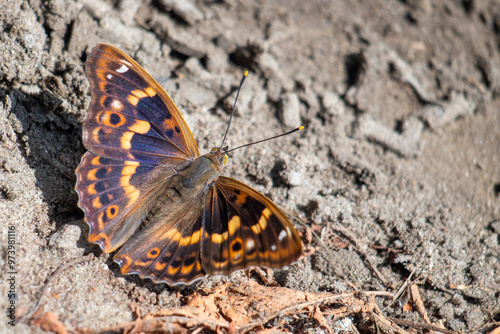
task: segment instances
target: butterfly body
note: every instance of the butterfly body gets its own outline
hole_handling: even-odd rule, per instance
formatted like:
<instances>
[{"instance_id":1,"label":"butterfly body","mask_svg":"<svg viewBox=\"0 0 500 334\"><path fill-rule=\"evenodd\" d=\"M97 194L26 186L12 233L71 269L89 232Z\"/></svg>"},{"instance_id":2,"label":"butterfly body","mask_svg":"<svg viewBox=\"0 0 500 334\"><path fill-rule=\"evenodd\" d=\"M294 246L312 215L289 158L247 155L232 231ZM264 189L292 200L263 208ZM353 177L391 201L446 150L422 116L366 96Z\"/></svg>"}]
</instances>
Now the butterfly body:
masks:
<instances>
[{"instance_id":1,"label":"butterfly body","mask_svg":"<svg viewBox=\"0 0 500 334\"><path fill-rule=\"evenodd\" d=\"M155 215L160 211L162 206L179 207L186 203L190 203L198 200L203 200L206 196L209 189L216 181L219 177L223 168L223 164L215 153L209 153L199 157L179 168L168 165L158 167L157 177L148 181L152 184L155 184L151 194L145 196L149 196L148 201L154 205L150 210L149 215Z\"/></svg>"},{"instance_id":2,"label":"butterfly body","mask_svg":"<svg viewBox=\"0 0 500 334\"><path fill-rule=\"evenodd\" d=\"M217 152L211 152L195 159L182 173L181 182L186 189L196 189L198 193L203 191L206 195L207 188L212 185L219 177L223 169L223 162L221 162L221 158Z\"/></svg>"},{"instance_id":3,"label":"butterfly body","mask_svg":"<svg viewBox=\"0 0 500 334\"><path fill-rule=\"evenodd\" d=\"M216 150L200 156L192 134L171 99L149 74L133 60L114 47L100 44L93 49L87 61L86 70L91 85L92 99L88 118L83 125L83 141L88 151L77 169L77 183L75 188L79 196L79 205L85 213L85 220L89 226L89 241L97 244L107 253L118 250L113 259L120 265L122 274L136 274L173 285L190 283L206 275L224 275L251 265L261 265L274 268L283 267L299 257L302 249L298 234L281 210L265 196L236 180L221 176L227 157L222 151Z\"/></svg>"}]
</instances>

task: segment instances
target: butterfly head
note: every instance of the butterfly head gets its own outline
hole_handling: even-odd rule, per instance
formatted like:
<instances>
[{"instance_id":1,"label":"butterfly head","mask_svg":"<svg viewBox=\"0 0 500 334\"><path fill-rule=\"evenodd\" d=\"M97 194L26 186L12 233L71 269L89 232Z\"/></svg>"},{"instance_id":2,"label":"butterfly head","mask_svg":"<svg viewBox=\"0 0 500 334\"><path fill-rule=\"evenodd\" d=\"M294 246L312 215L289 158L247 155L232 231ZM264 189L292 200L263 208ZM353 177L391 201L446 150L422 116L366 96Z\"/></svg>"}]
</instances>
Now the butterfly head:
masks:
<instances>
[{"instance_id":1,"label":"butterfly head","mask_svg":"<svg viewBox=\"0 0 500 334\"><path fill-rule=\"evenodd\" d=\"M218 158L222 165L226 165L228 161L228 153L227 155L228 148L226 145L222 150L218 148L213 148L211 151L211 153L215 154Z\"/></svg>"}]
</instances>

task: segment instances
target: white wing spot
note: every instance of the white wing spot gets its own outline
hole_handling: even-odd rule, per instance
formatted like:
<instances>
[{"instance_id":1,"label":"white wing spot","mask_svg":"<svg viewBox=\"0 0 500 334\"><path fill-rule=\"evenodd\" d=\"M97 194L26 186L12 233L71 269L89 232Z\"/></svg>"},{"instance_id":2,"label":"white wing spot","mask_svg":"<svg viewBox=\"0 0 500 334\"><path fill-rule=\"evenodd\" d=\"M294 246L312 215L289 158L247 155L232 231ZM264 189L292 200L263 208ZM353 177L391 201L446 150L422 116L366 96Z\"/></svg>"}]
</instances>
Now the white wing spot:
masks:
<instances>
[{"instance_id":1,"label":"white wing spot","mask_svg":"<svg viewBox=\"0 0 500 334\"><path fill-rule=\"evenodd\" d=\"M278 238L281 243L284 239L285 239L288 234L287 235L287 231L283 230L279 233Z\"/></svg>"},{"instance_id":2,"label":"white wing spot","mask_svg":"<svg viewBox=\"0 0 500 334\"><path fill-rule=\"evenodd\" d=\"M110 80L114 77L110 74L106 74L108 75L106 76L108 80Z\"/></svg>"},{"instance_id":3,"label":"white wing spot","mask_svg":"<svg viewBox=\"0 0 500 334\"><path fill-rule=\"evenodd\" d=\"M113 100L111 104L111 108L116 111L118 111L122 109L123 107L122 103L118 100Z\"/></svg>"},{"instance_id":4,"label":"white wing spot","mask_svg":"<svg viewBox=\"0 0 500 334\"><path fill-rule=\"evenodd\" d=\"M247 240L246 244L246 248L247 252L249 252L253 250L255 246L255 244L254 240L250 239L248 240Z\"/></svg>"},{"instance_id":5,"label":"white wing spot","mask_svg":"<svg viewBox=\"0 0 500 334\"><path fill-rule=\"evenodd\" d=\"M274 243L272 246L271 244L271 249L273 252L276 251L277 247Z\"/></svg>"},{"instance_id":6,"label":"white wing spot","mask_svg":"<svg viewBox=\"0 0 500 334\"><path fill-rule=\"evenodd\" d=\"M124 73L128 71L129 69L128 67L122 64L121 67L116 70L116 72L120 73Z\"/></svg>"}]
</instances>

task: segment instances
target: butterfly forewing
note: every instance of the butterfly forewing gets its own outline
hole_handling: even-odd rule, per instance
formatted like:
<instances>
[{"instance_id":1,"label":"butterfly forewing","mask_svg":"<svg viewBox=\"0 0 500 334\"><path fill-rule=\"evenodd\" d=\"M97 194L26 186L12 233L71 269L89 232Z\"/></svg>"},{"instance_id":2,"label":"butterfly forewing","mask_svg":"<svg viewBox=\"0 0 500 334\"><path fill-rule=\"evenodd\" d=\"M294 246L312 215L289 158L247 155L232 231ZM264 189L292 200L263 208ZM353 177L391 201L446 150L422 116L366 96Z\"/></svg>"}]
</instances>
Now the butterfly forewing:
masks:
<instances>
[{"instance_id":1,"label":"butterfly forewing","mask_svg":"<svg viewBox=\"0 0 500 334\"><path fill-rule=\"evenodd\" d=\"M196 143L188 127L173 102L159 85L142 67L129 57L117 49L107 45L98 44L92 51L88 58L86 65L86 73L91 85L92 100L89 115L84 125L84 146L95 154L115 159L139 161L158 164L168 162L171 158L190 159L199 155Z\"/></svg>"},{"instance_id":2,"label":"butterfly forewing","mask_svg":"<svg viewBox=\"0 0 500 334\"><path fill-rule=\"evenodd\" d=\"M245 268L251 265L264 266L272 268L279 268L289 264L298 258L302 251L301 241L297 233L287 218L268 198L251 188L235 180L221 176L208 194L204 212L204 230L202 242L202 264L206 272L210 274L227 275L235 270Z\"/></svg>"}]
</instances>

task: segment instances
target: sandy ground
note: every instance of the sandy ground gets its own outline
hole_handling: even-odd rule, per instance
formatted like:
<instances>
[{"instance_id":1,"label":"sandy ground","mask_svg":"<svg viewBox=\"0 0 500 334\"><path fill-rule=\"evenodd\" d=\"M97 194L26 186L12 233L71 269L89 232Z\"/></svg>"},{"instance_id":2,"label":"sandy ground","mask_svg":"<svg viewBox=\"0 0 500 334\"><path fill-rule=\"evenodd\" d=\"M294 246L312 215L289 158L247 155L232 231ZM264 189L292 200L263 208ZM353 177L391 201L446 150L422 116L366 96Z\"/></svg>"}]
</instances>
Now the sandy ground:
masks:
<instances>
[{"instance_id":1,"label":"sandy ground","mask_svg":"<svg viewBox=\"0 0 500 334\"><path fill-rule=\"evenodd\" d=\"M102 254L86 241L87 229L81 222L84 213L77 207L74 172L85 149L80 138L90 99L89 86L83 70L84 61L95 43L113 44L137 60L162 84L180 108L203 153L219 143L228 120L227 110L234 98L234 89L245 70L250 70L227 143L233 147L305 124L304 132L234 152L225 173L264 192L286 211L303 219L307 226L294 222L304 238L313 230L309 253L287 270L276 271L278 284L300 291L339 293L355 289L397 292L412 272L431 323L453 331L489 332L500 319L500 9L497 1L272 1L159 1L32 0L13 0L1 3L0 64L0 232L1 258L0 309L7 309L10 272L14 270L17 315L25 314L34 306L44 284L59 266L93 252L92 260L69 267L51 281L36 314L51 314L59 325L71 332L83 329L97 330L137 318L131 307L136 307L140 315L183 304L182 298L227 282L258 279L237 273L229 278L209 278L189 288L171 290L166 286L119 275L108 254ZM290 331L328 332L317 320L306 314L279 326ZM0 321L0 332L43 332L43 326L18 320L13 329L4 315ZM385 315L423 323L418 311L403 312L401 302L385 310ZM8 227L15 228L15 257L8 258ZM352 325L362 332L374 331L376 327L360 327L359 318L351 317ZM337 326L330 316L328 326Z\"/></svg>"}]
</instances>

